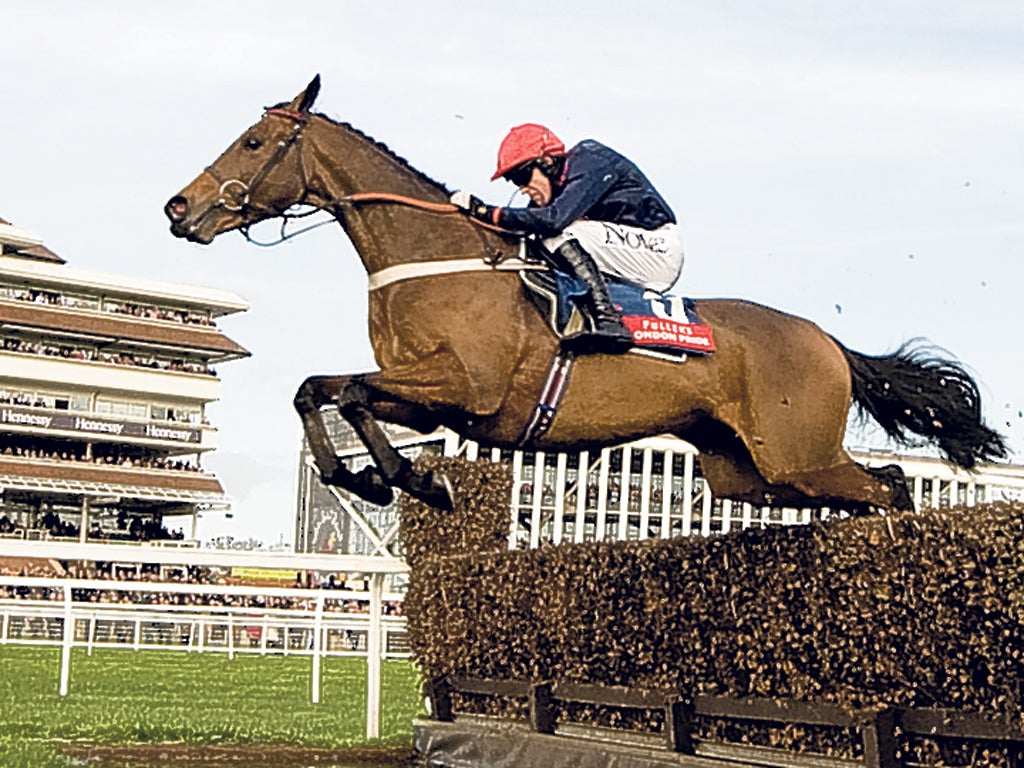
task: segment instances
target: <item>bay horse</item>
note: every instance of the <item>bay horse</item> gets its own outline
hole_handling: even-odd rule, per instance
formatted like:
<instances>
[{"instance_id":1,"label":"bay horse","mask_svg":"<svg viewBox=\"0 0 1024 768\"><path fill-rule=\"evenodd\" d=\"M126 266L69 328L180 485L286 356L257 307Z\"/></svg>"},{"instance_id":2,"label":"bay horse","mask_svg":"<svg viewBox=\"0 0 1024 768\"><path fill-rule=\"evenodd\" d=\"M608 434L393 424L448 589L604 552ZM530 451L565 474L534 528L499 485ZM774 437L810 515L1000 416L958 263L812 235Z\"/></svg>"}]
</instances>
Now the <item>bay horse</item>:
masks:
<instances>
[{"instance_id":1,"label":"bay horse","mask_svg":"<svg viewBox=\"0 0 1024 768\"><path fill-rule=\"evenodd\" d=\"M958 362L938 356L920 342L908 343L892 354L871 356L851 351L810 321L737 298L696 300L696 314L714 330L717 351L681 364L632 354L578 356L551 427L542 436L524 438L524 427L534 416L560 343L524 292L519 273L508 268L522 241L516 235L483 228L448 202L450 191L356 128L311 111L321 85L318 74L294 100L272 107L164 207L174 235L207 245L219 234L282 216L297 204L330 212L350 238L369 277L369 334L379 370L362 374L310 376L299 387L294 402L322 480L377 504L388 504L396 487L441 508L451 508L447 479L418 471L391 446L379 420L428 433L443 425L486 446L551 451L594 449L656 434L674 434L697 446L702 473L716 495L759 505L844 509L853 512L913 508L908 487L898 466L871 470L856 463L842 447L850 405L856 403L893 438L909 443L915 434L963 468L1007 454L1003 438L982 422L978 385ZM365 444L375 463L354 474L339 461L320 411L335 406Z\"/></svg>"}]
</instances>

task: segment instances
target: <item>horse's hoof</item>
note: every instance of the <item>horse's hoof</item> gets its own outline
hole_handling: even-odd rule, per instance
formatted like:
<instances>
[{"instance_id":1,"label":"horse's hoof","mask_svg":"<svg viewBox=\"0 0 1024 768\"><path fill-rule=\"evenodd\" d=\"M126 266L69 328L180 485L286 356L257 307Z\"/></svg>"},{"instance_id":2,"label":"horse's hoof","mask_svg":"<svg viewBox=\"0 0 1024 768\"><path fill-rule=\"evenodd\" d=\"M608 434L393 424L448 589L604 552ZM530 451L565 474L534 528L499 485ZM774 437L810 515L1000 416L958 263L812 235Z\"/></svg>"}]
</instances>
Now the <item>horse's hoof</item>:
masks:
<instances>
[{"instance_id":1,"label":"horse's hoof","mask_svg":"<svg viewBox=\"0 0 1024 768\"><path fill-rule=\"evenodd\" d=\"M373 466L368 466L356 473L355 478L356 482L354 492L361 498L377 506L387 506L393 502L395 497L394 489L386 483L378 471Z\"/></svg>"},{"instance_id":2,"label":"horse's hoof","mask_svg":"<svg viewBox=\"0 0 1024 768\"><path fill-rule=\"evenodd\" d=\"M451 486L447 478L443 475L431 471L424 474L410 476L407 491L416 498L442 511L451 511L453 506Z\"/></svg>"},{"instance_id":3,"label":"horse's hoof","mask_svg":"<svg viewBox=\"0 0 1024 768\"><path fill-rule=\"evenodd\" d=\"M395 494L393 488L386 483L374 467L367 466L357 473L353 474L340 465L335 473L327 477L321 476L321 481L326 485L341 489L353 494L366 501L378 506L387 506L393 502Z\"/></svg>"}]
</instances>

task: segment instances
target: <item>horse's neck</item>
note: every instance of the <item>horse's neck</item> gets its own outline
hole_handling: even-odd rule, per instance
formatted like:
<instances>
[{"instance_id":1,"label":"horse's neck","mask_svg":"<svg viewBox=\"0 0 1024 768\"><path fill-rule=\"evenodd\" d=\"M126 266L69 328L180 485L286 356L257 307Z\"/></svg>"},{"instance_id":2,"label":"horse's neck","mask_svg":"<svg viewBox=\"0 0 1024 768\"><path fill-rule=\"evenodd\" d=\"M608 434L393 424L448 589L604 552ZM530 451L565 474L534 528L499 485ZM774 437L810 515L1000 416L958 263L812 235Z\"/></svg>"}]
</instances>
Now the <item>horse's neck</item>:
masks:
<instances>
[{"instance_id":1,"label":"horse's neck","mask_svg":"<svg viewBox=\"0 0 1024 768\"><path fill-rule=\"evenodd\" d=\"M445 190L414 170L398 158L366 137L346 127L321 120L315 124L321 128L310 138L316 171L308 174L318 205L332 211L342 225L370 274L401 263L429 261L482 252L481 238L464 221L396 203L360 203L356 205L338 201L357 193L388 193L434 203L447 202Z\"/></svg>"}]
</instances>

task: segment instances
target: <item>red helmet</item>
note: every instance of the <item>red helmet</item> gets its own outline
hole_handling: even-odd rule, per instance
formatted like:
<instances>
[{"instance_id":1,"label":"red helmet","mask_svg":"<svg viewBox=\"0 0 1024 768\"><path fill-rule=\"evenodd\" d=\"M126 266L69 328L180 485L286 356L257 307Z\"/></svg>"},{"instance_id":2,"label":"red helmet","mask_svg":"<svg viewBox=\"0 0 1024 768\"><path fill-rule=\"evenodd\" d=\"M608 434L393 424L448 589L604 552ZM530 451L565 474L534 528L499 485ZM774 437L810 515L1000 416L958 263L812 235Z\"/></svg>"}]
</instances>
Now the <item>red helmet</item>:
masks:
<instances>
[{"instance_id":1,"label":"red helmet","mask_svg":"<svg viewBox=\"0 0 1024 768\"><path fill-rule=\"evenodd\" d=\"M523 163L546 156L564 156L566 152L564 143L552 132L542 124L528 123L512 128L502 141L498 151L497 169L490 180L496 180Z\"/></svg>"}]
</instances>

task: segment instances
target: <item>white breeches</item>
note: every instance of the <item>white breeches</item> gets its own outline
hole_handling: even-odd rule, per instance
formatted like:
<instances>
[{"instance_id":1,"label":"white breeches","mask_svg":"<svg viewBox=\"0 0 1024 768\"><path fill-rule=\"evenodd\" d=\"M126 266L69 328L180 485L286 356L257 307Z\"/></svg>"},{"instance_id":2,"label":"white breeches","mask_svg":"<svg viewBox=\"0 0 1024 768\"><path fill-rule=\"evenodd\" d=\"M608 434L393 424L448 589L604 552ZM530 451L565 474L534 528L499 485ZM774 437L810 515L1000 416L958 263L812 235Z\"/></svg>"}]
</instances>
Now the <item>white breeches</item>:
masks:
<instances>
[{"instance_id":1,"label":"white breeches","mask_svg":"<svg viewBox=\"0 0 1024 768\"><path fill-rule=\"evenodd\" d=\"M683 248L677 225L669 223L653 231L631 226L591 220L577 220L566 227L560 234L543 240L543 245L552 252L569 240L575 239L594 259L601 271L642 286L663 292L671 288L681 274L684 258Z\"/></svg>"}]
</instances>

